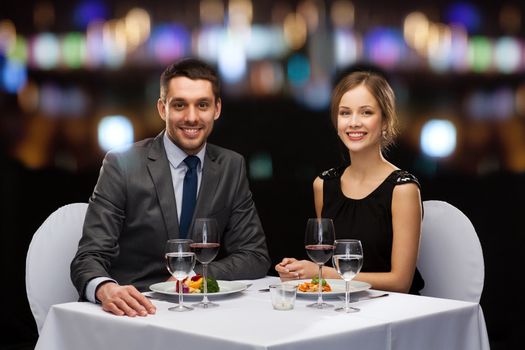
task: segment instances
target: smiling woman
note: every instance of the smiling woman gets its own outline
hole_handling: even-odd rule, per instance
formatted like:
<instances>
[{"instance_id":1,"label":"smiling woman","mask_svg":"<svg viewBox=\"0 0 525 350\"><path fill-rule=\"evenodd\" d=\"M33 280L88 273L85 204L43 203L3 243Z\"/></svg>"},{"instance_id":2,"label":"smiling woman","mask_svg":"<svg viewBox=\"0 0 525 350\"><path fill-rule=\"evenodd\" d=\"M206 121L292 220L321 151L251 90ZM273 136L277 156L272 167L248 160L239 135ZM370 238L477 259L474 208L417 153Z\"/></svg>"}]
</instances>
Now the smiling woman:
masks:
<instances>
[{"instance_id":1,"label":"smiling woman","mask_svg":"<svg viewBox=\"0 0 525 350\"><path fill-rule=\"evenodd\" d=\"M364 265L355 280L369 283L376 289L416 293L423 287L423 280L416 269L422 214L419 184L416 178L408 172L401 170L384 158L382 151L393 143L396 132L395 96L391 88L385 79L377 73L365 72L354 72L342 78L333 91L331 107L331 117L339 138L346 149L351 160L350 164L328 170L315 179L313 186L316 216L333 219L337 239L347 238L358 239L362 242L364 254ZM282 279L311 278L316 274L316 265L309 261L286 258L275 267ZM324 278L339 278L338 272L327 266L323 271Z\"/></svg>"}]
</instances>

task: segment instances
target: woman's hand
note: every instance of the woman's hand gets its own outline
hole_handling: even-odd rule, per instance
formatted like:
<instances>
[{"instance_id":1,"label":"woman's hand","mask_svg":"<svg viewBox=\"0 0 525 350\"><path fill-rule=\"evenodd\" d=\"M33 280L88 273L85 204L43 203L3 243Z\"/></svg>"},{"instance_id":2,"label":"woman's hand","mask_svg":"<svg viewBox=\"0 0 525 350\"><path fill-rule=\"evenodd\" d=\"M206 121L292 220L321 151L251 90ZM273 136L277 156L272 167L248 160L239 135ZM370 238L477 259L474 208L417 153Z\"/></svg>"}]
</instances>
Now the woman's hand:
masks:
<instances>
[{"instance_id":1,"label":"woman's hand","mask_svg":"<svg viewBox=\"0 0 525 350\"><path fill-rule=\"evenodd\" d=\"M282 281L297 279L308 279L312 278L318 274L318 265L308 260L298 260L294 258L284 258L280 263L275 266L275 270L278 272L280 277Z\"/></svg>"}]
</instances>

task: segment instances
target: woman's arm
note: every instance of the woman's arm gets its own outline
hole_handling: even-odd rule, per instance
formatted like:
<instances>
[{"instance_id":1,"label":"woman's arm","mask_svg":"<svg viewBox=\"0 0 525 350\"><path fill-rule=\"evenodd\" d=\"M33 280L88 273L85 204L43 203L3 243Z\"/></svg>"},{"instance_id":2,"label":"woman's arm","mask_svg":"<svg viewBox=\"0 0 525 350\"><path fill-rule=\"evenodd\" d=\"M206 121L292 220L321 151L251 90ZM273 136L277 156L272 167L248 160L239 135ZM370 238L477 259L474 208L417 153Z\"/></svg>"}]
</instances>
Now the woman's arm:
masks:
<instances>
[{"instance_id":1,"label":"woman's arm","mask_svg":"<svg viewBox=\"0 0 525 350\"><path fill-rule=\"evenodd\" d=\"M374 289L386 290L407 293L410 289L416 266L421 230L422 213L420 193L418 186L412 182L407 184L399 185L394 188L392 202L392 215L393 237L391 264L391 271L383 273L361 273L356 276L356 280L364 281L370 283Z\"/></svg>"}]
</instances>

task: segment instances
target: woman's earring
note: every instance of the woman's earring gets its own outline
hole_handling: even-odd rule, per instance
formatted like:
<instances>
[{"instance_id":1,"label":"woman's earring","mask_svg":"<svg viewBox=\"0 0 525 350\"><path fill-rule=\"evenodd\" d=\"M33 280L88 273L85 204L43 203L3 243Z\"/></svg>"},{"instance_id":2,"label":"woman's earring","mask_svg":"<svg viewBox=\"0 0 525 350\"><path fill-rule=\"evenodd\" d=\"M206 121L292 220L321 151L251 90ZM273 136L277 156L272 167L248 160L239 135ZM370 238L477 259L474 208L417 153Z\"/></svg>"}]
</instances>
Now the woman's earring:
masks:
<instances>
[{"instance_id":1,"label":"woman's earring","mask_svg":"<svg viewBox=\"0 0 525 350\"><path fill-rule=\"evenodd\" d=\"M382 137L386 139L387 135L387 131L385 130L383 130L382 133Z\"/></svg>"}]
</instances>

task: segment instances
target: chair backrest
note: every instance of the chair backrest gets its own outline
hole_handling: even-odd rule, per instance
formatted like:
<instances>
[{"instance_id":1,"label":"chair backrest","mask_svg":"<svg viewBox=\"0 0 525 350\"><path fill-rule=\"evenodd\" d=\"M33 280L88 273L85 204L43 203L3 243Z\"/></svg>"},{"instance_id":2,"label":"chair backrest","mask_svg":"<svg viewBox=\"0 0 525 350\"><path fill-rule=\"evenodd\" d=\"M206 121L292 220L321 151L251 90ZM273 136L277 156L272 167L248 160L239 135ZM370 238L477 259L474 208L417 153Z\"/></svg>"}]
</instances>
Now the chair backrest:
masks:
<instances>
[{"instance_id":1,"label":"chair backrest","mask_svg":"<svg viewBox=\"0 0 525 350\"><path fill-rule=\"evenodd\" d=\"M50 307L55 304L79 300L79 296L70 279L70 264L76 252L78 245L87 208L87 203L75 203L61 207L50 215L35 233L31 241L26 258L26 291L30 307L36 322L39 334L41 330Z\"/></svg>"},{"instance_id":2,"label":"chair backrest","mask_svg":"<svg viewBox=\"0 0 525 350\"><path fill-rule=\"evenodd\" d=\"M467 301L479 303L484 283L484 260L481 245L475 230L471 222L460 210L448 203L441 201L432 200L423 202L424 210L419 256L417 266L425 281L425 287L421 290L422 295Z\"/></svg>"}]
</instances>

